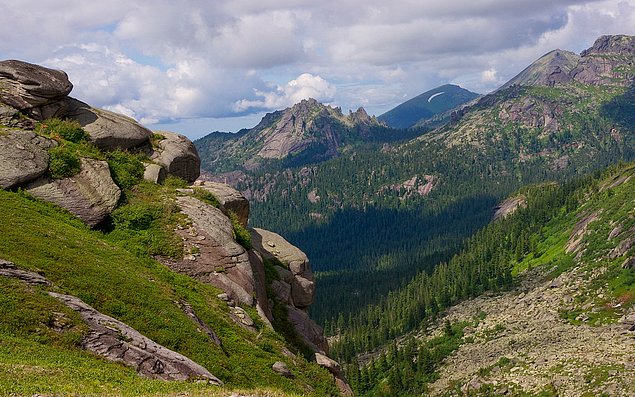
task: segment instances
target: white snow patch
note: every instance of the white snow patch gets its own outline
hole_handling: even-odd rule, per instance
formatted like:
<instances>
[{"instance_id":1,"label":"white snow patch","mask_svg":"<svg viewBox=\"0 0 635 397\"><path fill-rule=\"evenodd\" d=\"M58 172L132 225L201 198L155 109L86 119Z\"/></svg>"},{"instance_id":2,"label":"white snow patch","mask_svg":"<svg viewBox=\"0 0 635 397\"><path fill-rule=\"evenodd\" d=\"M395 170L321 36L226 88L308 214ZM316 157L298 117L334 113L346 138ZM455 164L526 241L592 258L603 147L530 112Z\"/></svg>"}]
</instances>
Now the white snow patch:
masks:
<instances>
[{"instance_id":1,"label":"white snow patch","mask_svg":"<svg viewBox=\"0 0 635 397\"><path fill-rule=\"evenodd\" d=\"M438 92L440 93L436 93L432 95L428 98L428 102L430 103L432 99L445 93L446 92Z\"/></svg>"}]
</instances>

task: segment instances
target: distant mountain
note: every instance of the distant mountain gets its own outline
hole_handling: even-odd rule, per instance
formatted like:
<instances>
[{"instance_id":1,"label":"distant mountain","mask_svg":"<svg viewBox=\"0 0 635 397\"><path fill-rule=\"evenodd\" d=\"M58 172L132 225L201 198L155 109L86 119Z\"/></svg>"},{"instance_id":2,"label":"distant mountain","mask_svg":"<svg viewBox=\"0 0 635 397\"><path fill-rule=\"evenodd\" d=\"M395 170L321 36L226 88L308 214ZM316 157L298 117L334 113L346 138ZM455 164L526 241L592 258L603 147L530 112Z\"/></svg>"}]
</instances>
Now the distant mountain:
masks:
<instances>
[{"instance_id":1,"label":"distant mountain","mask_svg":"<svg viewBox=\"0 0 635 397\"><path fill-rule=\"evenodd\" d=\"M340 149L353 143L372 141L391 141L407 137L404 133L389 128L374 117L369 116L363 108L344 116L339 107L333 107L322 104L314 99L306 99L286 109L266 114L258 125L251 129L242 130L236 134L214 132L196 141L195 144L203 160L203 168L210 172L220 172L238 169L255 170L265 163L273 163L289 166L299 165L329 159L337 156Z\"/></svg>"},{"instance_id":2,"label":"distant mountain","mask_svg":"<svg viewBox=\"0 0 635 397\"><path fill-rule=\"evenodd\" d=\"M571 80L570 73L578 64L581 57L573 52L565 51L557 49L546 54L534 62L516 76L503 85L499 90L502 90L513 85L528 86L551 86L562 83L565 83Z\"/></svg>"},{"instance_id":3,"label":"distant mountain","mask_svg":"<svg viewBox=\"0 0 635 397\"><path fill-rule=\"evenodd\" d=\"M389 126L393 128L404 129L409 128L422 121L429 119L438 114L443 113L478 97L479 95L455 85L447 84L428 91L399 105L378 117L378 120L384 122Z\"/></svg>"}]
</instances>

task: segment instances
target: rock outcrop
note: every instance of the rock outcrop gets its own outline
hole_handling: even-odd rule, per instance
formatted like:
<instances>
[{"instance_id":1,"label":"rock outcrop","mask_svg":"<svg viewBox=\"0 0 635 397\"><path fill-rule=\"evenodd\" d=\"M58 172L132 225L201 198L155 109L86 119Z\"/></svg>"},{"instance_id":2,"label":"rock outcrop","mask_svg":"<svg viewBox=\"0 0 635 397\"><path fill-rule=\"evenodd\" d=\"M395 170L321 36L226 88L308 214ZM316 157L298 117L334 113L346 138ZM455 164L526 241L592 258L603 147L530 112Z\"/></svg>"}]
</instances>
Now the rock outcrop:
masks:
<instances>
[{"instance_id":1,"label":"rock outcrop","mask_svg":"<svg viewBox=\"0 0 635 397\"><path fill-rule=\"evenodd\" d=\"M221 206L221 210L227 215L230 211L234 212L243 226L247 227L250 209L249 202L242 194L232 187L226 184L222 183L206 181L198 181L194 186L210 192L217 198Z\"/></svg>"},{"instance_id":2,"label":"rock outcrop","mask_svg":"<svg viewBox=\"0 0 635 397\"><path fill-rule=\"evenodd\" d=\"M37 135L30 131L14 130L0 130L0 187L5 189L24 184L33 180L45 173L48 168L48 163L49 159L48 150L56 145L54 142L46 138Z\"/></svg>"},{"instance_id":3,"label":"rock outcrop","mask_svg":"<svg viewBox=\"0 0 635 397\"><path fill-rule=\"evenodd\" d=\"M353 392L345 377L344 373L339 363L332 359L320 353L316 353L315 357L317 364L322 366L328 370L334 377L337 386L343 396L353 396Z\"/></svg>"},{"instance_id":4,"label":"rock outcrop","mask_svg":"<svg viewBox=\"0 0 635 397\"><path fill-rule=\"evenodd\" d=\"M138 374L147 378L171 381L176 380L202 380L215 385L224 384L206 369L188 358L153 341L126 324L96 310L75 296L61 294L49 291L48 294L59 300L74 311L78 312L90 329L89 333L82 339L81 346L85 349L108 359L135 368ZM39 274L17 268L12 262L0 259L0 276L15 278L31 285L53 286L52 282Z\"/></svg>"},{"instance_id":5,"label":"rock outcrop","mask_svg":"<svg viewBox=\"0 0 635 397\"><path fill-rule=\"evenodd\" d=\"M15 60L0 61L0 102L22 111L30 111L56 102L66 97L71 91L73 87L65 72L51 69L21 61Z\"/></svg>"},{"instance_id":6,"label":"rock outcrop","mask_svg":"<svg viewBox=\"0 0 635 397\"><path fill-rule=\"evenodd\" d=\"M108 164L104 161L83 158L81 162L81 169L80 173L72 177L57 180L53 180L46 177L41 178L27 185L26 189L31 195L64 208L78 217L91 226L95 226L102 221L115 209L121 195L121 191L113 181L111 177Z\"/></svg>"},{"instance_id":7,"label":"rock outcrop","mask_svg":"<svg viewBox=\"0 0 635 397\"><path fill-rule=\"evenodd\" d=\"M635 68L632 67L635 54L635 36L614 35L616 36L602 36L596 40L593 46L581 53L582 57L579 63L571 73L573 80L581 83L595 85L608 85L631 86L635 77ZM624 66L631 64L630 68Z\"/></svg>"},{"instance_id":8,"label":"rock outcrop","mask_svg":"<svg viewBox=\"0 0 635 397\"><path fill-rule=\"evenodd\" d=\"M149 153L151 159L165 168L167 174L182 178L190 182L196 181L200 174L200 159L197 150L191 141L183 135L164 131L157 131L154 137L160 136L154 140L154 144Z\"/></svg>"}]
</instances>

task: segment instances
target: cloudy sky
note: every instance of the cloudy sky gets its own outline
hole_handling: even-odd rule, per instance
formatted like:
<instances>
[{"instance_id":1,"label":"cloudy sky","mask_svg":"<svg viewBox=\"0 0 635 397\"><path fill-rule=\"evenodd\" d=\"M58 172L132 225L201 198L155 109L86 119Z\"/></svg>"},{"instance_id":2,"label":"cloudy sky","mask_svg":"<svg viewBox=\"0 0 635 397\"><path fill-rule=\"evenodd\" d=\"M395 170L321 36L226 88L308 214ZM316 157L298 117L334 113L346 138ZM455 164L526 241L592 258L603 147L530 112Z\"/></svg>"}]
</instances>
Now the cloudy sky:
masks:
<instances>
[{"instance_id":1,"label":"cloudy sky","mask_svg":"<svg viewBox=\"0 0 635 397\"><path fill-rule=\"evenodd\" d=\"M445 83L453 83L483 94L505 82L542 54L556 48L581 52L602 34L635 34L635 0L319 0L99 0L0 0L0 59L19 59L65 70L76 87L71 95L95 106L126 113L153 129L169 129L196 138L215 130L231 131L254 126L265 112L286 107L308 96L349 110L364 106L370 114L379 114L420 93Z\"/></svg>"}]
</instances>

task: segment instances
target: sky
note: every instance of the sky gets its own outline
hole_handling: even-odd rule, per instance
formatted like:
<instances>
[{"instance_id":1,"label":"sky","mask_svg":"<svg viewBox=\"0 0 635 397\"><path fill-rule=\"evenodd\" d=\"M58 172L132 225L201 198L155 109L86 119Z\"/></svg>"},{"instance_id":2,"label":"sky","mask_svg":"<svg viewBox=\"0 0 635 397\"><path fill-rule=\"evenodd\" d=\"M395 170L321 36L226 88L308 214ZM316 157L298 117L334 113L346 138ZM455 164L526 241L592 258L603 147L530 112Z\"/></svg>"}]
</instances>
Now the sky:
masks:
<instances>
[{"instance_id":1,"label":"sky","mask_svg":"<svg viewBox=\"0 0 635 397\"><path fill-rule=\"evenodd\" d=\"M0 0L0 59L17 59L66 71L75 87L70 95L94 106L124 113L152 129L176 131L195 139L214 131L234 131L255 126L266 112L282 109L309 97L345 110L363 107L371 114L379 115L409 98L448 82L482 94L494 90L543 54L557 48L579 52L591 46L596 38L605 34L635 34L635 0L329 0L99 0Z\"/></svg>"}]
</instances>

